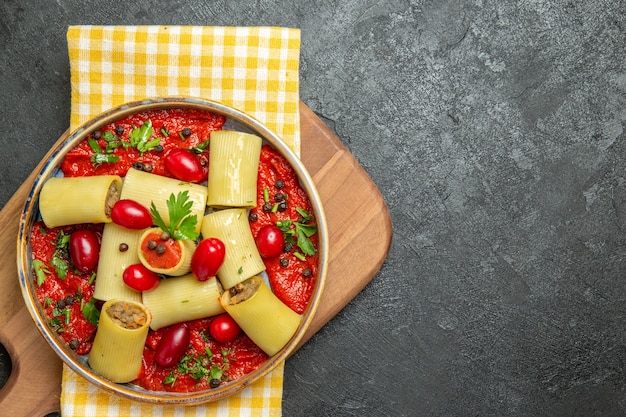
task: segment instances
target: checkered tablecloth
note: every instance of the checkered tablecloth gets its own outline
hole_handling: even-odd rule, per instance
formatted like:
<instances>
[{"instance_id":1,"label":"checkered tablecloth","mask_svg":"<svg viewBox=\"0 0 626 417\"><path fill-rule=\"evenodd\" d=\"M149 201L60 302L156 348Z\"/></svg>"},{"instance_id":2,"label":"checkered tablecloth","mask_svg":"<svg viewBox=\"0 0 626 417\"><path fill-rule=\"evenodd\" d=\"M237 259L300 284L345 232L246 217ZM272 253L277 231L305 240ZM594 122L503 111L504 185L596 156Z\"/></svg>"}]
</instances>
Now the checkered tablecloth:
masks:
<instances>
[{"instance_id":1,"label":"checkered tablecloth","mask_svg":"<svg viewBox=\"0 0 626 417\"><path fill-rule=\"evenodd\" d=\"M71 111L70 130L75 129L94 116L116 105L151 97L178 96L198 97L221 102L248 113L271 129L299 154L300 148L299 113L299 69L300 31L296 29L272 27L121 26L72 26L67 31L71 77ZM61 412L64 417L93 416L280 416L281 411L284 364L280 364L274 371L234 396L217 402L187 407L150 405L130 401L101 391L68 368L64 366L61 397Z\"/></svg>"}]
</instances>

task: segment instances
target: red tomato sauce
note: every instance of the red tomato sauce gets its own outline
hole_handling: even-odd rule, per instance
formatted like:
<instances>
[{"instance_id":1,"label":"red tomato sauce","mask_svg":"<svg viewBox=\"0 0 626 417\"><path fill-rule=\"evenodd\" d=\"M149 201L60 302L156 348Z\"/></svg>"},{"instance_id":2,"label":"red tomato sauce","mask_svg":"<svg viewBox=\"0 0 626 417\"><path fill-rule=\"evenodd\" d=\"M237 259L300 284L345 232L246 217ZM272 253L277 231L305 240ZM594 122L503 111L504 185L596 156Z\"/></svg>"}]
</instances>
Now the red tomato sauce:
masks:
<instances>
[{"instance_id":1,"label":"red tomato sauce","mask_svg":"<svg viewBox=\"0 0 626 417\"><path fill-rule=\"evenodd\" d=\"M309 199L299 182L295 173L286 160L274 149L264 144L261 154L257 187L257 206L250 211L256 215L257 220L250 223L253 236L256 236L263 226L282 220L291 220L296 221L301 217L296 209L301 208L312 214L312 207ZM304 261L296 257L295 253L298 249L295 245L290 251L278 257L271 259L264 259L269 280L273 291L277 297L297 313L302 314L307 306L316 282L318 263L318 255L306 256ZM275 195L279 193L286 194L287 207L286 211L266 212L261 208L265 202L265 191L267 187L270 203L275 204ZM318 235L314 234L310 238L316 249L318 246ZM283 182L282 188L275 187L279 179ZM281 266L281 260L288 265Z\"/></svg>"},{"instance_id":2,"label":"red tomato sauce","mask_svg":"<svg viewBox=\"0 0 626 417\"><path fill-rule=\"evenodd\" d=\"M101 150L106 150L107 142L103 137L105 132L109 132L125 143L130 143L129 137L133 129L142 126L145 121L149 119L152 123L153 131L151 139L160 138L161 149L148 151L143 153L132 147L126 148L122 146L117 147L112 154L119 157L119 161L112 163L103 163L97 166L93 166L90 159L95 152L88 141L83 141L73 150L67 154L61 166L65 176L117 175L124 176L130 167L138 163L151 166L150 172L164 176L173 177L165 167L164 157L171 149L178 148L189 149L209 140L211 131L220 130L225 121L224 117L210 112L192 109L185 110L179 109L152 111L129 116L107 126L100 130L100 138L96 140ZM199 154L200 161L205 169L205 176L208 171L208 153ZM182 133L185 128L190 129L191 133L187 138ZM95 139L94 132L90 138Z\"/></svg>"},{"instance_id":3,"label":"red tomato sauce","mask_svg":"<svg viewBox=\"0 0 626 417\"><path fill-rule=\"evenodd\" d=\"M102 128L98 136L93 133L89 137L103 150L107 145L102 132L113 132L121 141L127 141L131 131L149 119L153 127L153 138L159 136L162 149L142 153L133 148L117 147L113 153L120 159L114 163L103 163L94 167L91 160L95 152L86 139L68 153L61 166L64 176L84 176L113 174L124 176L129 168L138 162L151 165L151 173L171 177L163 161L169 150L176 148L191 148L209 140L211 131L220 130L226 119L208 112L192 110L163 110L130 116ZM142 370L134 383L146 389L160 391L189 392L210 389L212 375L207 375L207 368L222 374L221 382L233 381L255 370L268 359L267 355L243 333L232 342L220 343L209 337L209 327L213 317L187 322L191 330L191 342L186 354L176 366L165 368L157 364L154 359L156 346L168 328L150 331L144 349ZM95 282L92 276L75 272L66 254L69 266L66 278L60 279L51 263L55 254L57 237L60 232L68 233L79 228L92 228L101 237L103 225L78 225L49 229L41 221L33 227L31 237L33 258L42 261L45 279L37 288L37 297L62 338L80 355L87 354L91 348L96 329L81 311L81 306L96 300L92 298ZM300 208L312 214L312 207L293 170L282 156L268 145L263 145L259 167L257 196L258 206L250 211L256 215L256 220L249 222L253 235L263 226L281 220L301 221L301 216L296 209ZM272 289L283 302L300 314L306 309L317 279L318 255L307 255L303 261L297 257L298 248L295 244L291 249L275 259L264 260ZM287 208L283 211L265 212L261 209L266 187L273 203L276 193L286 194ZM208 173L208 149L197 155ZM316 249L318 244L317 233L309 238ZM192 134L181 138L184 128L189 128ZM99 310L104 302L95 301L95 306ZM282 181L282 188L276 186L278 180Z\"/></svg>"},{"instance_id":4,"label":"red tomato sauce","mask_svg":"<svg viewBox=\"0 0 626 417\"><path fill-rule=\"evenodd\" d=\"M96 328L85 316L81 311L81 307L92 299L94 288L92 275L81 273L73 268L68 260L69 254L66 245L65 249L57 250L57 241L61 234L69 235L75 230L86 228L94 230L101 239L102 224L67 226L49 229L41 221L34 224L30 238L33 259L43 262L39 272L45 274L45 278L36 289L37 298L49 318L49 323L66 342L80 355L88 353L91 348ZM68 267L64 279L53 264L64 262ZM97 303L100 308L102 303Z\"/></svg>"},{"instance_id":5,"label":"red tomato sauce","mask_svg":"<svg viewBox=\"0 0 626 417\"><path fill-rule=\"evenodd\" d=\"M206 370L217 366L227 377L227 381L237 379L255 370L267 360L268 356L243 333L234 341L227 343L220 343L209 337L209 327L213 318L206 318L187 322L191 332L190 347L183 359L178 363L184 365L167 368L160 366L154 361L155 351L159 341L167 331L169 327L150 332L144 348L144 356L142 370L135 383L147 389L159 391L189 392L209 389L211 378L194 366L198 362L202 363Z\"/></svg>"},{"instance_id":6,"label":"red tomato sauce","mask_svg":"<svg viewBox=\"0 0 626 417\"><path fill-rule=\"evenodd\" d=\"M179 242L173 239L161 240L161 235L157 233L149 233L144 239L141 244L141 249L146 261L154 268L165 269L169 269L175 267L180 262L182 255L182 250ZM151 240L162 246L164 251L163 253L158 253L157 250L149 248L149 243Z\"/></svg>"}]
</instances>

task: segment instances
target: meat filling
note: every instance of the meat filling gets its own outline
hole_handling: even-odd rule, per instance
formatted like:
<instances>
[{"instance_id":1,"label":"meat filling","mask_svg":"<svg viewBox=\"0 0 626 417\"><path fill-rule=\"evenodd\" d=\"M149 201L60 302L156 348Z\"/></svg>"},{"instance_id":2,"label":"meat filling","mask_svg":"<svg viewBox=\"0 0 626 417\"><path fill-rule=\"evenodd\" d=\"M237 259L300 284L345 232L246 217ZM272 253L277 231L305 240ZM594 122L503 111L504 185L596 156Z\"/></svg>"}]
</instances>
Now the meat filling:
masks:
<instances>
[{"instance_id":1,"label":"meat filling","mask_svg":"<svg viewBox=\"0 0 626 417\"><path fill-rule=\"evenodd\" d=\"M230 299L230 304L235 305L239 303L247 300L253 296L256 292L260 286L260 281L253 279L249 279L241 283L236 284L235 286L230 289L231 298Z\"/></svg>"},{"instance_id":2,"label":"meat filling","mask_svg":"<svg viewBox=\"0 0 626 417\"><path fill-rule=\"evenodd\" d=\"M140 328L146 324L147 318L145 312L138 306L134 304L125 302L116 302L107 309L107 313L118 326L128 329L136 329Z\"/></svg>"},{"instance_id":3,"label":"meat filling","mask_svg":"<svg viewBox=\"0 0 626 417\"><path fill-rule=\"evenodd\" d=\"M114 180L109 187L105 203L105 213L107 217L110 217L114 204L120 199L120 190Z\"/></svg>"}]
</instances>

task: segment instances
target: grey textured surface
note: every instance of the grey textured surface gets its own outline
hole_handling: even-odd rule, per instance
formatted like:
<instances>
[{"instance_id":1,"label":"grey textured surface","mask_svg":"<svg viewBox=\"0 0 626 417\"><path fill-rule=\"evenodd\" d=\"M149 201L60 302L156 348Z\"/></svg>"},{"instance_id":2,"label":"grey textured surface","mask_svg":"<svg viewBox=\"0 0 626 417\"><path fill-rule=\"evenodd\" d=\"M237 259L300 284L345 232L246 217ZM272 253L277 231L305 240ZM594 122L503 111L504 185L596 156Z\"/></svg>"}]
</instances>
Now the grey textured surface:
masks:
<instances>
[{"instance_id":1,"label":"grey textured surface","mask_svg":"<svg viewBox=\"0 0 626 417\"><path fill-rule=\"evenodd\" d=\"M69 24L115 24L276 25L302 28L301 99L330 125L378 185L389 206L395 231L389 258L370 285L286 364L283 409L284 416L626 416L626 133L626 3L622 1L452 1L353 0L321 2L259 1L174 2L50 0L4 1L0 6L0 65L3 162L0 166L0 203L5 203L69 123L69 73L64 32Z\"/></svg>"}]
</instances>

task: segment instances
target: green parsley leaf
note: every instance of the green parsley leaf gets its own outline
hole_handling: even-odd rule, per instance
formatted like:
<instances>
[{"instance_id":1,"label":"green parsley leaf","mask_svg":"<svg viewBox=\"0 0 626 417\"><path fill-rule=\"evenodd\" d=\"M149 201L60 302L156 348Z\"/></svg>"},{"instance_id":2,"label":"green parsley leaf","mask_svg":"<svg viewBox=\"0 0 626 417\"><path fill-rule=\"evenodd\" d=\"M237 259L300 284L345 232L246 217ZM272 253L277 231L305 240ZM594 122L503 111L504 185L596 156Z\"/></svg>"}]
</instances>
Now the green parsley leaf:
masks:
<instances>
[{"instance_id":1,"label":"green parsley leaf","mask_svg":"<svg viewBox=\"0 0 626 417\"><path fill-rule=\"evenodd\" d=\"M46 274L50 272L49 271L46 266L41 260L35 259L32 263L35 274L37 278L37 286L40 286L45 282L46 278Z\"/></svg>"},{"instance_id":2,"label":"green parsley leaf","mask_svg":"<svg viewBox=\"0 0 626 417\"><path fill-rule=\"evenodd\" d=\"M165 378L163 381L163 384L172 386L173 387L178 378L178 375L176 375L173 369Z\"/></svg>"},{"instance_id":3,"label":"green parsley leaf","mask_svg":"<svg viewBox=\"0 0 626 417\"><path fill-rule=\"evenodd\" d=\"M99 321L100 313L95 305L95 298L92 297L87 303L81 303L81 307L80 310L85 318L92 324L97 327Z\"/></svg>"},{"instance_id":4,"label":"green parsley leaf","mask_svg":"<svg viewBox=\"0 0 626 417\"><path fill-rule=\"evenodd\" d=\"M51 329L57 332L57 333L61 333L65 331L62 327L62 321L58 318L55 317L50 320L50 326L53 328Z\"/></svg>"},{"instance_id":5,"label":"green parsley leaf","mask_svg":"<svg viewBox=\"0 0 626 417\"><path fill-rule=\"evenodd\" d=\"M96 168L105 163L114 163L119 161L119 157L115 155L111 154L98 153L91 155L90 160L90 161L95 168Z\"/></svg>"},{"instance_id":6,"label":"green parsley leaf","mask_svg":"<svg viewBox=\"0 0 626 417\"><path fill-rule=\"evenodd\" d=\"M286 242L296 244L305 255L315 255L316 251L313 244L309 238L317 232L317 225L307 223L314 218L306 211L299 207L295 208L302 218L299 221L287 220L276 221L276 225L283 233Z\"/></svg>"},{"instance_id":7,"label":"green parsley leaf","mask_svg":"<svg viewBox=\"0 0 626 417\"><path fill-rule=\"evenodd\" d=\"M295 227L297 238L297 244L300 249L307 255L315 255L315 248L309 237L316 233L317 229L315 225L305 225L301 223L296 223Z\"/></svg>"},{"instance_id":8,"label":"green parsley leaf","mask_svg":"<svg viewBox=\"0 0 626 417\"><path fill-rule=\"evenodd\" d=\"M300 207L296 207L296 211L299 213L302 218L301 222L305 223L311 221L313 218L311 214L307 211L304 209Z\"/></svg>"},{"instance_id":9,"label":"green parsley leaf","mask_svg":"<svg viewBox=\"0 0 626 417\"><path fill-rule=\"evenodd\" d=\"M117 148L121 147L127 150L131 146L129 142L124 141L111 132L106 130L102 135L102 137L106 143L105 153L113 153Z\"/></svg>"},{"instance_id":10,"label":"green parsley leaf","mask_svg":"<svg viewBox=\"0 0 626 417\"><path fill-rule=\"evenodd\" d=\"M189 191L179 192L177 196L172 193L166 203L168 208L169 218L169 226L165 221L152 201L150 210L154 223L164 231L168 232L175 240L195 240L200 234L196 231L197 219L197 215L191 215L191 209L194 203L189 198Z\"/></svg>"},{"instance_id":11,"label":"green parsley leaf","mask_svg":"<svg viewBox=\"0 0 626 417\"><path fill-rule=\"evenodd\" d=\"M154 130L150 119L148 119L139 127L134 128L129 135L130 144L142 153L152 150L161 143L159 138L151 139Z\"/></svg>"},{"instance_id":12,"label":"green parsley leaf","mask_svg":"<svg viewBox=\"0 0 626 417\"><path fill-rule=\"evenodd\" d=\"M96 140L89 138L88 141L89 144L94 153L94 154L90 156L90 161L95 168L96 168L105 163L114 163L119 161L119 157L111 154L112 150L109 151L107 144L107 152L103 151ZM110 133L109 131L104 133Z\"/></svg>"},{"instance_id":13,"label":"green parsley leaf","mask_svg":"<svg viewBox=\"0 0 626 417\"><path fill-rule=\"evenodd\" d=\"M51 266L53 266L54 267L56 272L59 279L63 280L67 277L67 272L69 269L67 262L61 258L57 256L53 256L51 260Z\"/></svg>"},{"instance_id":14,"label":"green parsley leaf","mask_svg":"<svg viewBox=\"0 0 626 417\"><path fill-rule=\"evenodd\" d=\"M210 379L216 379L221 380L221 379L223 375L223 370L217 365L213 365L210 370Z\"/></svg>"},{"instance_id":15,"label":"green parsley leaf","mask_svg":"<svg viewBox=\"0 0 626 417\"><path fill-rule=\"evenodd\" d=\"M66 278L67 272L69 269L68 261L69 259L69 249L68 247L69 243L70 235L60 231L57 236L55 242L55 250L52 258L49 264L54 267L57 274L60 279L63 280Z\"/></svg>"}]
</instances>

